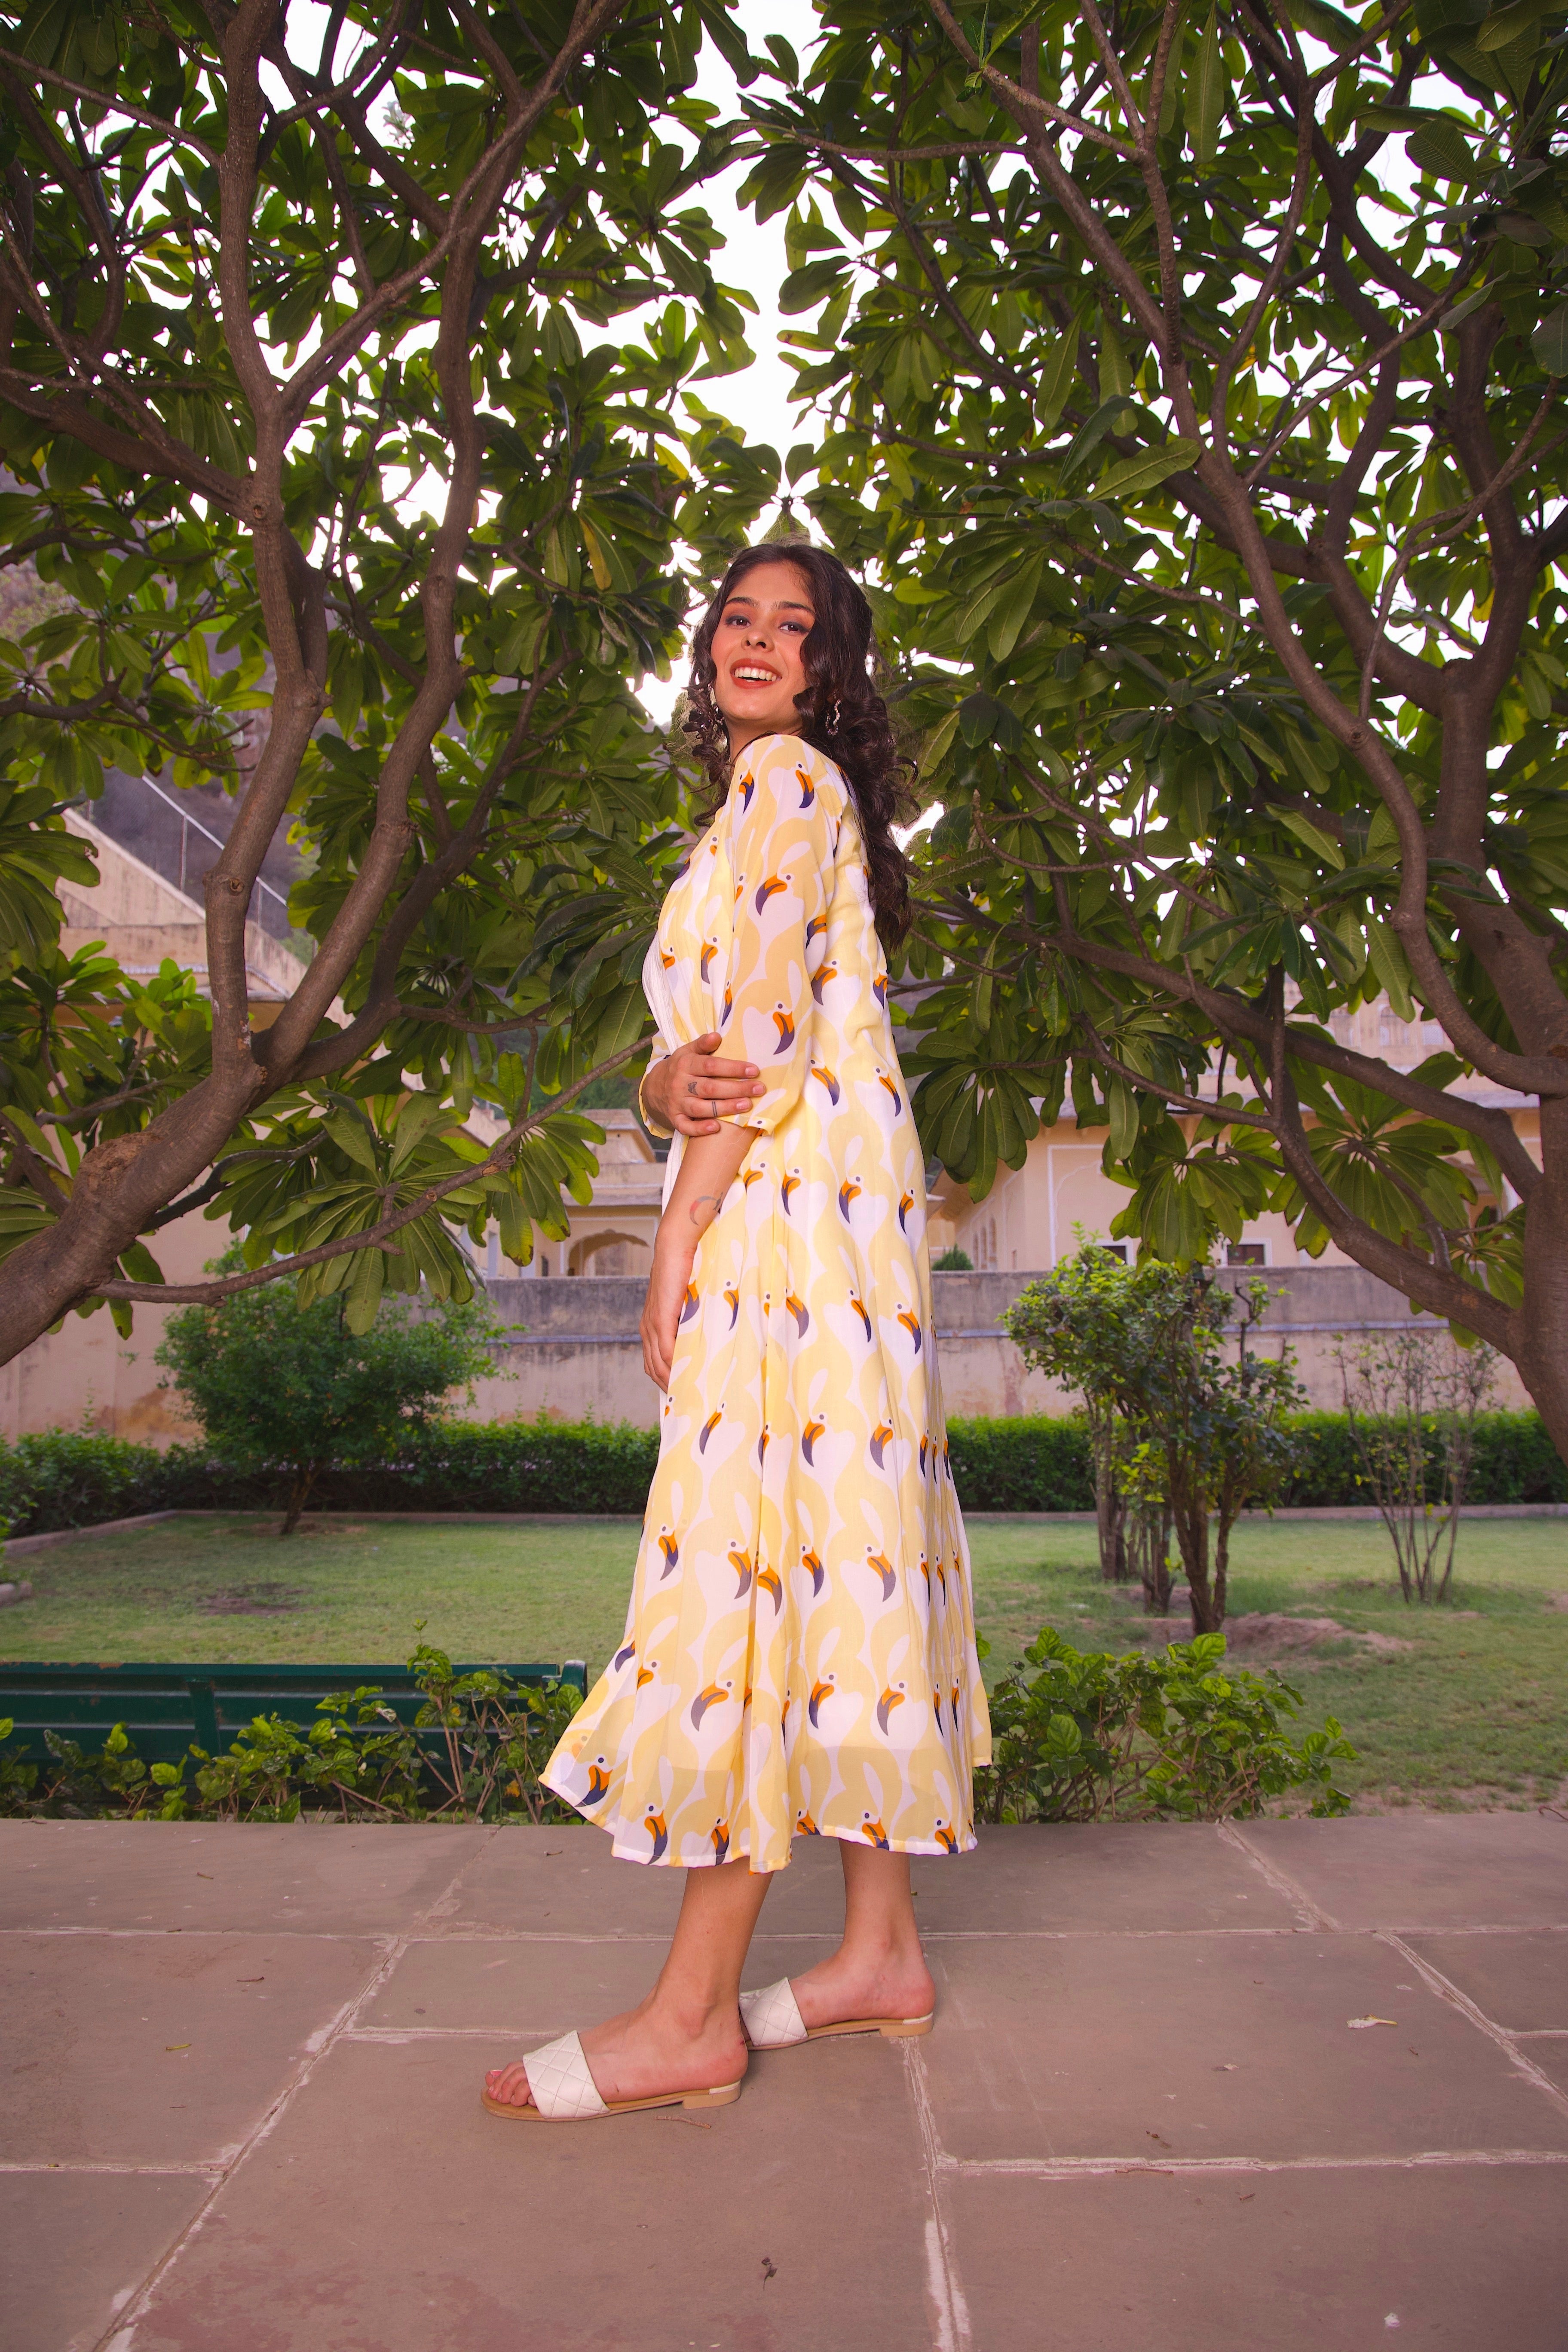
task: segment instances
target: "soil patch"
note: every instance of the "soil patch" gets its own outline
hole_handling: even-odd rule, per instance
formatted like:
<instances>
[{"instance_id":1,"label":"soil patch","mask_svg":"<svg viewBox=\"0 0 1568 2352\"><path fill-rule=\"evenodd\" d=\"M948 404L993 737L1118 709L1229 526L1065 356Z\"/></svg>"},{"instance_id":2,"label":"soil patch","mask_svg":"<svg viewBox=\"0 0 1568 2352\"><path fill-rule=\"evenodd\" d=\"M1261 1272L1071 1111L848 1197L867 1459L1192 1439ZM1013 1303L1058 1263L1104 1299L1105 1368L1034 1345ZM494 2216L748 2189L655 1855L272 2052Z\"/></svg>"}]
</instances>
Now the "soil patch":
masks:
<instances>
[{"instance_id":1,"label":"soil patch","mask_svg":"<svg viewBox=\"0 0 1568 2352\"><path fill-rule=\"evenodd\" d=\"M1281 1613L1254 1612L1228 1618L1224 1628L1228 1655L1243 1663L1300 1654L1329 1642L1352 1641L1377 1654L1393 1654L1410 1650L1415 1645L1405 1640L1375 1632L1357 1632L1327 1616L1302 1617ZM1190 1614L1186 1611L1176 1616L1142 1618L1136 1630L1163 1643L1193 1639Z\"/></svg>"},{"instance_id":2,"label":"soil patch","mask_svg":"<svg viewBox=\"0 0 1568 2352\"><path fill-rule=\"evenodd\" d=\"M218 1593L202 1600L197 1605L202 1614L209 1616L260 1615L272 1616L293 1612L300 1608L302 1596L297 1589L277 1584L259 1584L233 1591Z\"/></svg>"}]
</instances>

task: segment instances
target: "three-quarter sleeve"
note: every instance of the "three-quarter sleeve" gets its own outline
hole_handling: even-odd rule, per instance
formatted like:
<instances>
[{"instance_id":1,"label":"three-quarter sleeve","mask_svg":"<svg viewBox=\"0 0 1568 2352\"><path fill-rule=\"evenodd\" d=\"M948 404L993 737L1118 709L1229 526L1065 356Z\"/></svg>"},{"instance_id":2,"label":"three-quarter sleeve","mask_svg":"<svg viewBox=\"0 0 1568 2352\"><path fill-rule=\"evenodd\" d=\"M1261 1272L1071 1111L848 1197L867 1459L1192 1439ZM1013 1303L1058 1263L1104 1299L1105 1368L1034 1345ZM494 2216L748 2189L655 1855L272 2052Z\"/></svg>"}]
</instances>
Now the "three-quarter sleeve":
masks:
<instances>
[{"instance_id":1,"label":"three-quarter sleeve","mask_svg":"<svg viewBox=\"0 0 1568 2352\"><path fill-rule=\"evenodd\" d=\"M755 1063L767 1093L727 1122L772 1133L799 1101L808 1074L815 1003L810 982L826 951L827 909L832 893L842 786L828 763L796 737L778 736L760 740L738 761L727 807L729 859L734 896L721 1055Z\"/></svg>"}]
</instances>

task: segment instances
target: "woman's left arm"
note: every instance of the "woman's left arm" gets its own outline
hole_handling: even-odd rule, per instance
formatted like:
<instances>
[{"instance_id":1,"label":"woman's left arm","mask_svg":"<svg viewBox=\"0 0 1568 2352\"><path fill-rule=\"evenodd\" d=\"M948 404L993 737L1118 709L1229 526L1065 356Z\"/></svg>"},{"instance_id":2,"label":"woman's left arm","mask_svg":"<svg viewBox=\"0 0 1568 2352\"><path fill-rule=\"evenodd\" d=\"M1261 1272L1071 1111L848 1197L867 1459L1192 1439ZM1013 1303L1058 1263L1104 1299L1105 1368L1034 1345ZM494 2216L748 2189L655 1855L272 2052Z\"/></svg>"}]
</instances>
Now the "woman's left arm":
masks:
<instances>
[{"instance_id":1,"label":"woman's left arm","mask_svg":"<svg viewBox=\"0 0 1568 2352\"><path fill-rule=\"evenodd\" d=\"M687 1138L672 1192L656 1234L651 1274L640 1326L646 1371L660 1389L668 1391L680 1311L685 1300L698 1243L716 1216L756 1137L751 1129L726 1126L715 1134Z\"/></svg>"}]
</instances>

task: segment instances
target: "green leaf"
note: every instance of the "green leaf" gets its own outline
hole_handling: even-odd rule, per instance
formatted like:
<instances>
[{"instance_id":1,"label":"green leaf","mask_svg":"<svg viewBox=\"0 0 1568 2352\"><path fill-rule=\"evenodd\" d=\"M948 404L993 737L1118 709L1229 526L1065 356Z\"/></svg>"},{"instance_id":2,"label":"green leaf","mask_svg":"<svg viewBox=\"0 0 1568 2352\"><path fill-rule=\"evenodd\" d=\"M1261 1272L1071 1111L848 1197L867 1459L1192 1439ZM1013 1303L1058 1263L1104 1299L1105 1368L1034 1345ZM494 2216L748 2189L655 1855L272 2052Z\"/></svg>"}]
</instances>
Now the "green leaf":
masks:
<instances>
[{"instance_id":1,"label":"green leaf","mask_svg":"<svg viewBox=\"0 0 1568 2352\"><path fill-rule=\"evenodd\" d=\"M1109 500L1135 499L1175 474L1189 469L1202 454L1202 444L1194 439L1173 438L1158 446L1114 463L1095 485L1094 497Z\"/></svg>"},{"instance_id":2,"label":"green leaf","mask_svg":"<svg viewBox=\"0 0 1568 2352\"><path fill-rule=\"evenodd\" d=\"M1447 116L1435 115L1405 141L1405 151L1411 162L1419 169L1438 177L1446 177L1468 183L1479 181L1485 174L1457 122Z\"/></svg>"},{"instance_id":3,"label":"green leaf","mask_svg":"<svg viewBox=\"0 0 1568 2352\"><path fill-rule=\"evenodd\" d=\"M1531 352L1546 373L1553 378L1568 377L1568 301L1557 306L1533 332L1531 339Z\"/></svg>"},{"instance_id":4,"label":"green leaf","mask_svg":"<svg viewBox=\"0 0 1568 2352\"><path fill-rule=\"evenodd\" d=\"M1515 5L1489 15L1475 33L1475 45L1485 55L1506 48L1534 26L1542 16L1551 12L1554 0L1515 0Z\"/></svg>"},{"instance_id":5,"label":"green leaf","mask_svg":"<svg viewBox=\"0 0 1568 2352\"><path fill-rule=\"evenodd\" d=\"M1185 121L1194 159L1201 172L1212 171L1217 158L1217 139L1227 83L1222 52L1217 7L1211 7L1186 82Z\"/></svg>"}]
</instances>

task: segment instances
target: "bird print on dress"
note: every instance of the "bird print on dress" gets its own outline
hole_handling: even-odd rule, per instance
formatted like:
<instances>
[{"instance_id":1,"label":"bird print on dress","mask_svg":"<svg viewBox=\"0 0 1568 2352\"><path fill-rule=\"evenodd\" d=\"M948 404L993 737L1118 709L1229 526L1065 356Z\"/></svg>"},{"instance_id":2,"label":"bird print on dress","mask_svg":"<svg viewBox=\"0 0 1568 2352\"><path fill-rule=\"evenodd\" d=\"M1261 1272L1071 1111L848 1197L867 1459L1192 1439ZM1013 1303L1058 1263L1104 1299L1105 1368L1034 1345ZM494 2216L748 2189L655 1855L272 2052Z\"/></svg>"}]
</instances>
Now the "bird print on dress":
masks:
<instances>
[{"instance_id":1,"label":"bird print on dress","mask_svg":"<svg viewBox=\"0 0 1568 2352\"><path fill-rule=\"evenodd\" d=\"M926 1253L923 1154L902 1080L858 823L840 771L796 738L773 737L752 745L723 807L665 902L644 974L663 1054L718 1028L723 1055L758 1066L763 1091L721 1120L752 1130L744 1164L697 1246L659 1419L659 1445L622 1643L550 1759L544 1782L609 1832L617 1854L667 1867L701 1867L744 1855L758 1871L784 1866L795 1837L826 1835L928 1856L967 1851L973 1842L971 1770L990 1757L963 1532L946 1455ZM671 1143L669 1181L688 1143Z\"/></svg>"}]
</instances>

